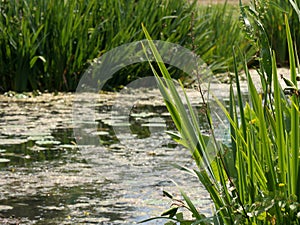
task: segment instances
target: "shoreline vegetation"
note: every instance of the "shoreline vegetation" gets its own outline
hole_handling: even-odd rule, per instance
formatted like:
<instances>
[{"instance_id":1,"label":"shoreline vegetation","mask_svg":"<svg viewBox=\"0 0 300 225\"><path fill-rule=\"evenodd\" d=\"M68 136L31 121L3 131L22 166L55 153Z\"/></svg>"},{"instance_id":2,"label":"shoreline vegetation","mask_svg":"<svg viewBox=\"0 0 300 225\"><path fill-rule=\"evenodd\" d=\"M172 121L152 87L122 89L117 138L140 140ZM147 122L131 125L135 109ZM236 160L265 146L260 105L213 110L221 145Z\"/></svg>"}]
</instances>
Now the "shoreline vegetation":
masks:
<instances>
[{"instance_id":1,"label":"shoreline vegetation","mask_svg":"<svg viewBox=\"0 0 300 225\"><path fill-rule=\"evenodd\" d=\"M212 4L223 4L227 3L237 5L239 4L239 0L198 0L198 4L203 4L207 5ZM247 3L247 5L250 1L251 0L247 0L242 2L245 4Z\"/></svg>"},{"instance_id":2,"label":"shoreline vegetation","mask_svg":"<svg viewBox=\"0 0 300 225\"><path fill-rule=\"evenodd\" d=\"M166 219L165 225L179 225L242 224L269 225L282 224L296 225L300 223L300 109L300 91L299 87L300 77L300 66L296 42L293 38L293 32L289 27L297 21L290 20L290 15L284 14L285 33L279 34L285 36L289 68L289 77L285 77L278 72L277 68L281 60L276 57L281 49L272 49L272 44L266 31L264 21L267 17L260 17L255 9L256 5L248 7L240 6L242 21L249 36L252 36L258 48L258 52L260 56L257 71L260 75L262 91L258 91L252 78L246 60L243 66L245 72L249 98L242 97L240 78L238 72L237 57L244 57L241 51L234 49L234 75L235 81L231 80L228 105L223 104L218 98L213 97L227 119L231 140L229 144L216 138L215 122L212 117L217 111L209 109L210 102L204 101L206 118L210 128L209 135L205 135L199 128L200 124L189 100L189 96L185 92L184 99L180 98L170 75L148 31L143 27L144 32L149 42L152 54L155 56L157 67L151 66L161 94L164 98L165 104L177 129L176 133L171 134L174 140L185 147L190 152L198 169L192 169L179 165L175 166L197 178L209 193L213 203L212 216L205 216L184 190L178 187L183 200L179 200L167 192L163 192L164 196L173 202L169 208L157 217L148 219L142 222L160 219ZM298 7L300 2L290 1L290 7L294 9L299 18L296 24L300 24L300 11ZM201 77L199 74L199 96L203 96ZM189 212L191 216L186 216L183 212ZM282 79L286 86L279 84ZM186 92L183 84L182 91ZM217 115L222 118L221 114Z\"/></svg>"},{"instance_id":3,"label":"shoreline vegetation","mask_svg":"<svg viewBox=\"0 0 300 225\"><path fill-rule=\"evenodd\" d=\"M296 57L287 18L285 17L287 29L288 50L290 58L290 80L285 80L288 87L283 90L279 84L279 77L277 71L275 52L272 53L271 68L268 63L268 55L264 55L259 71L266 79L261 81L263 88L263 95L259 94L254 85L246 64L244 68L246 72L249 95L249 100L244 100L241 95L237 66L235 70L236 84L236 94L231 84L229 110L217 98L216 100L230 123L231 144L227 145L215 139L215 132L212 122L210 108L206 109L207 120L210 125L211 131L210 137L201 134L199 122L190 104L188 95L184 95L188 110L184 109L182 99L178 98L178 93L162 60L145 27L144 32L150 44L152 52L155 56L159 70L164 76L160 77L154 67L151 67L155 76L161 93L178 131L172 134L173 138L190 151L198 168L193 170L188 168L177 166L181 169L198 178L210 195L214 203L213 215L208 217L202 214L183 190L179 188L183 201L175 199L170 193L164 192L164 196L172 200L171 207L158 217L149 219L144 222L156 219L167 219L166 225L219 224L299 224L300 216L300 191L299 187L300 155L299 141L300 135L299 112L299 97L297 69L300 63L295 61ZM182 210L190 211L192 219L184 217ZM269 46L261 46L262 51L268 48L271 53ZM291 92L285 92L291 88L296 88ZM208 137L212 143L206 140ZM267 90L273 89L272 93Z\"/></svg>"},{"instance_id":4,"label":"shoreline vegetation","mask_svg":"<svg viewBox=\"0 0 300 225\"><path fill-rule=\"evenodd\" d=\"M6 1L0 3L0 93L11 91L21 92L26 91L67 91L74 91L82 75L92 63L94 59L100 57L108 51L120 45L144 39L141 27L143 22L154 39L179 44L191 50L201 57L215 74L225 74L234 70L233 63L232 47L238 48L245 55L245 59L250 66L254 68L259 64L259 47L256 40L260 38L260 32L249 32L246 25L241 23L239 1L216 1L156 0L147 2L118 0L106 1L86 0L80 1L38 0ZM288 0L281 1L277 0L267 1L255 0L251 10L262 23L271 46L275 50L278 65L282 67L287 66L288 58L286 40L284 33L284 14L288 14L291 27L291 32L297 46L300 46L298 39L299 27L298 18ZM117 72L105 85L105 90L118 90L139 77L151 75L151 69L145 64L131 65ZM183 73L173 68L172 77L176 79L186 77ZM237 66L240 71L243 62L238 58ZM242 1L245 7L249 7L249 1Z\"/></svg>"},{"instance_id":5,"label":"shoreline vegetation","mask_svg":"<svg viewBox=\"0 0 300 225\"><path fill-rule=\"evenodd\" d=\"M142 22L146 25L154 39L166 41L179 44L194 51L207 63L212 71L217 73L232 70L230 66L233 60L231 46L236 45L247 55L247 61L252 60L256 50L250 45L250 41L246 39L240 27L238 19L239 12L236 6L219 4L210 6L196 1L190 2L183 0L156 0L147 2L141 1L89 1L64 1L52 0L48 1L30 0L23 1L3 1L0 5L0 93L11 90L19 92L28 91L74 91L82 74L90 66L94 59L99 57L108 51L120 45L144 39L141 27ZM106 90L114 90L129 83L138 77L150 75L151 71L146 63L141 65L132 65L118 72L106 85ZM185 75L174 71L174 79ZM149 10L153 12L149 14Z\"/></svg>"}]
</instances>

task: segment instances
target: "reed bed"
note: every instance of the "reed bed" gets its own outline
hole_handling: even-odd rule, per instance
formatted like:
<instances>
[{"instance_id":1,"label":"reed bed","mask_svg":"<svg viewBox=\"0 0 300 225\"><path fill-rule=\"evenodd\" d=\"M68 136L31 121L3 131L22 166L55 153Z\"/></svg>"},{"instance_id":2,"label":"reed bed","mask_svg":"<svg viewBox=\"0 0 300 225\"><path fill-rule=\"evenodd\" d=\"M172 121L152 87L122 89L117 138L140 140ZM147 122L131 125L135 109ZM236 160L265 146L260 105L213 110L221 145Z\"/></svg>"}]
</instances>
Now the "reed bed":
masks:
<instances>
[{"instance_id":1,"label":"reed bed","mask_svg":"<svg viewBox=\"0 0 300 225\"><path fill-rule=\"evenodd\" d=\"M230 51L232 44L240 45L241 50L250 53L248 59L252 57L253 50L238 27L238 20L233 19L232 14L238 14L233 6L200 6L195 2L189 2L185 0L155 0L151 1L117 0L104 1L90 0L75 0L71 1L49 0L3 0L0 5L0 91L14 90L19 92L36 90L45 91L74 91L81 76L94 59L117 46L139 40L144 38L141 26L142 22L146 26L154 39L162 40L177 43L193 50L203 58L211 67L212 71L227 71L231 64L232 58ZM106 86L111 89L126 84L140 76L145 76L152 73L146 63L139 66L135 65L122 70L111 79Z\"/></svg>"}]
</instances>

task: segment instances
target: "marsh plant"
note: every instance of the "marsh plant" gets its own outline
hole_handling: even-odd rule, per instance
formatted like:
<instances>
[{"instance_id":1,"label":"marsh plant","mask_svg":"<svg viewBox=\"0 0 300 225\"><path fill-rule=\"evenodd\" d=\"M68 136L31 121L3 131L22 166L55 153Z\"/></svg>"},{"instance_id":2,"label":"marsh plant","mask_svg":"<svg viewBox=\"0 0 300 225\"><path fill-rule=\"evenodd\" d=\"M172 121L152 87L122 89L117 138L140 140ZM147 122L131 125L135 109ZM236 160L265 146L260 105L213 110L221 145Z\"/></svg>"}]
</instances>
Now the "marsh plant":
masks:
<instances>
[{"instance_id":1,"label":"marsh plant","mask_svg":"<svg viewBox=\"0 0 300 225\"><path fill-rule=\"evenodd\" d=\"M144 35L141 28L141 23L145 24L154 39L176 43L194 50L198 54L208 63L213 71L227 71L232 59L230 46L236 44L251 58L254 52L249 43L243 38L243 34L238 26L238 19L234 20L232 14L237 14L233 7L226 5L222 7L218 6L205 6L199 7L196 0L192 1L180 0L154 0L150 1L120 0L75 0L71 1L53 0L3 0L0 4L0 92L12 90L21 92L35 90L46 91L71 91L75 89L84 71L93 63L93 59L100 57L108 51L120 45L143 39ZM139 76L147 76L152 74L150 67L145 64L141 66L134 65L118 72L108 83L108 87L112 88L129 83Z\"/></svg>"},{"instance_id":2,"label":"marsh plant","mask_svg":"<svg viewBox=\"0 0 300 225\"><path fill-rule=\"evenodd\" d=\"M251 4L244 5L241 3L245 1L240 0L240 4L247 12L248 16L254 20L259 21L264 28L266 32L267 37L271 47L274 51L277 59L276 63L281 66L287 66L289 59L289 55L287 43L287 37L284 32L285 28L285 15L287 15L291 31L291 35L293 39L296 44L296 50L299 51L300 41L299 33L300 31L299 15L299 10L300 0L251 0L250 2ZM259 29L256 29L257 33L253 32L248 33L250 39L260 39L261 35Z\"/></svg>"},{"instance_id":3,"label":"marsh plant","mask_svg":"<svg viewBox=\"0 0 300 225\"><path fill-rule=\"evenodd\" d=\"M195 3L190 4L185 1L164 1L160 0L148 1L134 1L116 0L108 1L86 0L63 1L59 0L29 0L19 1L15 0L9 1L5 0L0 3L0 77L2 89L7 90L13 89L17 91L36 90L59 90L64 91L75 90L81 75L91 63L93 59L99 57L107 51L122 44L128 43L143 38L140 25L143 21L157 39L170 39L174 42L179 42L184 45L186 40L182 38L188 36L191 13L194 9ZM126 74L119 74L120 80L113 81L117 85L129 79L128 70Z\"/></svg>"},{"instance_id":4,"label":"marsh plant","mask_svg":"<svg viewBox=\"0 0 300 225\"><path fill-rule=\"evenodd\" d=\"M178 142L189 149L198 167L197 169L184 169L192 175L197 177L209 193L214 205L214 209L211 217L204 216L185 192L180 190L184 201L179 201L173 198L171 194L164 192L166 196L172 199L173 205L158 218L165 218L168 225L175 224L187 225L206 224L300 224L300 126L299 122L300 112L299 108L300 94L298 86L299 77L297 77L299 63L294 47L287 17L285 17L286 37L289 56L290 78L284 78L287 85L284 90L279 83L280 76L278 76L275 52L271 52L267 41L261 40L261 51L269 51L261 54L259 70L263 92L259 93L255 86L246 64L244 62L244 70L246 74L249 100L243 100L236 61L234 63L236 69L235 74L236 86L230 85L229 101L229 107L224 106L217 98L215 99L230 123L231 144L227 145L222 143L215 138L211 114L207 106L206 111L207 120L211 128L211 137L213 144L208 146L207 137L201 133L197 119L187 96L185 96L188 110L186 110L182 101L161 58L146 29L144 29L162 76L158 75L157 71L152 67L159 88L178 131L177 135L173 135ZM192 216L186 219L181 212L186 209ZM234 59L243 54L234 55ZM212 151L215 157L211 160Z\"/></svg>"}]
</instances>

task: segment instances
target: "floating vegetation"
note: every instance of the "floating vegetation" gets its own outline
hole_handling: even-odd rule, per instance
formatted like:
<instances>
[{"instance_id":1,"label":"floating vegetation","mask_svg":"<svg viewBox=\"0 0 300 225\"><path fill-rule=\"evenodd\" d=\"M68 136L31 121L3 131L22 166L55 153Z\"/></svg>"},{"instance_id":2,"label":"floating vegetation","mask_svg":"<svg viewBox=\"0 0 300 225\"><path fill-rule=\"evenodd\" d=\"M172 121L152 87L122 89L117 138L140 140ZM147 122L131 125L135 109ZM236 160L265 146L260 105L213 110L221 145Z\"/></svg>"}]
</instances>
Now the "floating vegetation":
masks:
<instances>
[{"instance_id":1,"label":"floating vegetation","mask_svg":"<svg viewBox=\"0 0 300 225\"><path fill-rule=\"evenodd\" d=\"M27 139L16 138L13 138L9 139L0 139L0 145L15 145L22 144L27 142Z\"/></svg>"},{"instance_id":2,"label":"floating vegetation","mask_svg":"<svg viewBox=\"0 0 300 225\"><path fill-rule=\"evenodd\" d=\"M13 209L13 207L6 205L0 205L0 211L5 211Z\"/></svg>"},{"instance_id":3,"label":"floating vegetation","mask_svg":"<svg viewBox=\"0 0 300 225\"><path fill-rule=\"evenodd\" d=\"M173 178L186 175L175 173L168 174L174 159L187 165L191 159L179 151L174 154L173 149L160 148L165 145L176 147L174 143L167 135L153 132L171 121L162 105L163 101L156 101L155 96L159 96L159 92L150 91L142 97L144 105L139 104L129 116L113 114L107 104L114 104L115 93L99 94L102 102L96 104L97 120L89 124L95 129L86 129L87 134L96 138L103 145L96 147L90 143L78 146L74 141L71 122L72 104L73 96L68 94L62 95L43 94L39 96L22 99L0 95L0 108L1 120L11 119L9 123L0 123L0 176L6 179L0 179L0 199L2 205L8 205L14 208L1 211L1 215L7 219L13 216L20 219L19 223L29 224L38 221L43 224L93 223L93 221L106 221L113 224L125 224L129 225L148 217L150 213L158 212L164 204L160 200L160 192L152 194L153 187L162 188L172 188L172 183L161 182L166 174ZM200 194L208 202L202 206L207 209L210 201L206 193L197 189L192 192L196 195ZM116 136L114 128L118 125L123 125L118 128L135 128L127 129ZM15 136L6 135L7 127L11 128L10 123L16 124L10 132ZM10 141L10 145L2 145L6 139ZM27 208L26 215L21 213ZM163 129L172 129L169 125ZM126 106L130 103L123 101ZM54 109L57 113L51 114ZM0 224L5 220L0 219Z\"/></svg>"},{"instance_id":4,"label":"floating vegetation","mask_svg":"<svg viewBox=\"0 0 300 225\"><path fill-rule=\"evenodd\" d=\"M0 163L6 163L10 162L10 159L2 158L0 158Z\"/></svg>"},{"instance_id":5,"label":"floating vegetation","mask_svg":"<svg viewBox=\"0 0 300 225\"><path fill-rule=\"evenodd\" d=\"M49 147L54 145L58 145L62 142L54 140L38 140L40 141L36 141L35 143L40 146L47 147Z\"/></svg>"}]
</instances>

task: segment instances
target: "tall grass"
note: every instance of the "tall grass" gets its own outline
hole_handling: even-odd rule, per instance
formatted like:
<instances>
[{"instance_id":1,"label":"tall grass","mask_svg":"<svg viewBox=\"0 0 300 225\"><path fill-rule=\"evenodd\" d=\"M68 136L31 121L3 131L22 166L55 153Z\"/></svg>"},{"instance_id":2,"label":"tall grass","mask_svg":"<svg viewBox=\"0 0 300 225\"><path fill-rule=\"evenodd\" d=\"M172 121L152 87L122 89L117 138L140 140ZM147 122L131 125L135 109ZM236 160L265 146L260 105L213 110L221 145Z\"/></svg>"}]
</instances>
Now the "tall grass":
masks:
<instances>
[{"instance_id":1,"label":"tall grass","mask_svg":"<svg viewBox=\"0 0 300 225\"><path fill-rule=\"evenodd\" d=\"M245 54L246 61L250 61L254 58L256 49L252 45L252 43L245 38L245 33L241 31L241 25L239 22L239 9L237 5L228 4L225 1L225 4L219 4L208 6L202 4L199 7L199 15L197 19L205 21L204 23L198 25L195 29L195 35L196 39L194 44L196 49L195 53L205 60L212 70L215 72L233 71L233 66L232 46L238 46ZM209 40L208 44L203 42L203 36ZM202 31L207 29L208 33ZM241 66L240 62L237 66Z\"/></svg>"},{"instance_id":2,"label":"tall grass","mask_svg":"<svg viewBox=\"0 0 300 225\"><path fill-rule=\"evenodd\" d=\"M55 90L66 91L74 90L82 74L94 59L117 46L139 40L144 38L140 24L144 23L151 33L153 38L177 43L192 49L199 54L210 64L213 71L228 70L228 66L232 60L229 47L234 43L240 43L241 49L246 52L250 52L249 43L243 41L241 31L237 28L238 21L231 15L236 12L229 6L198 7L196 1L176 0L155 0L151 1L117 0L104 1L88 0L63 1L59 0L5 0L0 3L0 81L1 91L12 90L21 91L32 90L51 91ZM126 84L142 74L147 75L151 74L149 67L145 66L132 66L121 71L109 81L108 88Z\"/></svg>"},{"instance_id":3,"label":"tall grass","mask_svg":"<svg viewBox=\"0 0 300 225\"><path fill-rule=\"evenodd\" d=\"M300 149L299 145L300 131L299 118L300 114L299 105L300 95L297 82L297 55L295 54L292 37L289 27L288 18L285 16L285 24L290 66L290 81L286 80L289 85L284 91L280 86L275 53L271 52L271 75L270 84L271 92L258 93L246 64L244 66L247 77L249 100L243 100L240 88L237 65L234 54L235 75L237 80L235 93L230 87L230 103L228 109L217 99L218 104L225 114L230 124L232 142L230 146L226 146L213 138L215 156L212 160L208 161L211 149L205 140L205 136L199 131L199 125L191 106L186 95L188 107L187 111L178 95L167 69L161 61L158 51L152 42L148 32L144 29L147 38L162 75L160 78L152 66L160 90L165 100L166 105L178 130L177 140L190 150L197 165L198 169L188 171L199 179L209 193L214 204L214 211L212 217L204 217L185 193L181 190L184 201L180 203L169 194L164 193L174 201L171 208L160 217L170 221L165 224L179 224L184 225L201 224L300 224ZM260 69L262 73L269 67L269 61L262 59ZM192 215L191 219L185 219L179 209L187 209ZM209 110L207 107L207 117L211 128L212 138L215 135ZM262 57L268 57L268 55L262 53ZM227 162L230 154L232 160ZM266 85L262 79L262 85Z\"/></svg>"},{"instance_id":4,"label":"tall grass","mask_svg":"<svg viewBox=\"0 0 300 225\"><path fill-rule=\"evenodd\" d=\"M251 4L243 6L249 14L254 20L259 20L265 28L270 44L272 48L275 52L277 60L277 64L281 66L287 66L288 64L289 56L287 42L287 38L284 32L285 28L285 15L287 15L291 30L291 34L296 45L297 46L295 50L298 52L300 51L300 39L299 35L300 31L299 15L296 11L300 5L300 1L298 0L250 0ZM259 39L260 37L259 31L257 34L252 36L252 38Z\"/></svg>"},{"instance_id":5,"label":"tall grass","mask_svg":"<svg viewBox=\"0 0 300 225\"><path fill-rule=\"evenodd\" d=\"M97 13L96 7L96 1L62 1L54 0L46 1L42 0L18 1L5 1L1 3L1 10L0 27L1 35L0 39L1 53L0 67L1 85L4 90L11 89L18 91L24 91L29 89L56 90L68 90L74 88L80 72L86 67L85 62L91 57L96 57L99 53L99 46L102 42L102 38L97 31L91 29L95 27L95 18L92 17L93 13Z\"/></svg>"}]
</instances>

